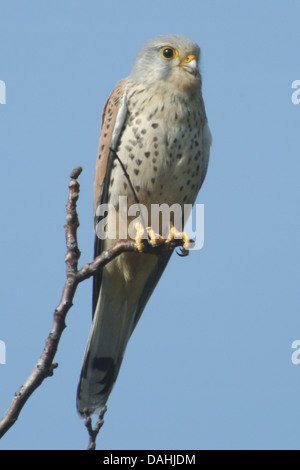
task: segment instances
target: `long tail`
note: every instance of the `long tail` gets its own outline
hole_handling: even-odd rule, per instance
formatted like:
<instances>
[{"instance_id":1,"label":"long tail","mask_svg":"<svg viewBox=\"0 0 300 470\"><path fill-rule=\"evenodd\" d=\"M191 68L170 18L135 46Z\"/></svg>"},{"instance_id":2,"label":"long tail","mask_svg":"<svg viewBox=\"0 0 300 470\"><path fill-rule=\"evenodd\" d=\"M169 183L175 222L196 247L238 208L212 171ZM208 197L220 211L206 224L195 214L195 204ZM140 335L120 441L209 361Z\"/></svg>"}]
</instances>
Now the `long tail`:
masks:
<instances>
[{"instance_id":1,"label":"long tail","mask_svg":"<svg viewBox=\"0 0 300 470\"><path fill-rule=\"evenodd\" d=\"M125 296L118 290L113 297L109 297L110 289L107 289L105 278L101 288L101 292L94 316L93 322L87 346L80 378L77 395L77 408L79 413L83 415L92 413L96 410L104 406L109 396L117 377L123 358L127 344L134 327L133 326L135 316L133 311L129 311L129 306Z\"/></svg>"},{"instance_id":2,"label":"long tail","mask_svg":"<svg viewBox=\"0 0 300 470\"><path fill-rule=\"evenodd\" d=\"M77 394L77 410L82 415L91 414L105 405L118 375L128 341L141 315L146 304L169 260L171 253L167 253L158 257L151 255L141 255L134 253L124 253L103 269L99 299L94 312L93 322L84 358Z\"/></svg>"}]
</instances>

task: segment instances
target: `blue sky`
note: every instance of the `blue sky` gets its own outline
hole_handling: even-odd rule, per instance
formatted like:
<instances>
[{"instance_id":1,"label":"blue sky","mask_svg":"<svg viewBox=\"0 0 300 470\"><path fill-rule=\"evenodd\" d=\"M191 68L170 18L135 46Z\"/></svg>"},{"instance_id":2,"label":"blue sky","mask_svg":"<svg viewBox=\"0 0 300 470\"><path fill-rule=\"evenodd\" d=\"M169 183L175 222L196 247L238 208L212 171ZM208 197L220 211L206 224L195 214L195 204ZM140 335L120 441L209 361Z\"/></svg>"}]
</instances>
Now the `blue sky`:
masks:
<instances>
[{"instance_id":1,"label":"blue sky","mask_svg":"<svg viewBox=\"0 0 300 470\"><path fill-rule=\"evenodd\" d=\"M300 367L292 364L292 343L300 338L299 300L300 262L299 250L300 106L292 103L292 81L300 80L299 25L300 5L298 1L275 2L263 0L154 1L150 4L134 0L120 1L1 1L0 6L0 79L6 83L6 105L0 105L0 129L1 305L0 338L6 345L6 365L0 365L0 415L4 414L15 392L30 373L42 350L52 322L52 314L59 301L65 277L64 217L69 173L77 165L83 166L79 204L81 265L93 257L93 232L92 221L93 181L102 107L115 84L129 73L137 52L147 40L159 34L173 33L185 35L198 42L202 50L203 90L213 141L208 175L196 202L205 204L205 243L203 248L184 259L174 256L149 303L129 344L117 383L110 398L104 426L98 439L98 449L299 449L300 389ZM0 442L1 449L81 449L87 446L87 433L75 410L75 395L82 360L91 322L91 280L79 286L56 357L59 367L26 404L17 423Z\"/></svg>"}]
</instances>

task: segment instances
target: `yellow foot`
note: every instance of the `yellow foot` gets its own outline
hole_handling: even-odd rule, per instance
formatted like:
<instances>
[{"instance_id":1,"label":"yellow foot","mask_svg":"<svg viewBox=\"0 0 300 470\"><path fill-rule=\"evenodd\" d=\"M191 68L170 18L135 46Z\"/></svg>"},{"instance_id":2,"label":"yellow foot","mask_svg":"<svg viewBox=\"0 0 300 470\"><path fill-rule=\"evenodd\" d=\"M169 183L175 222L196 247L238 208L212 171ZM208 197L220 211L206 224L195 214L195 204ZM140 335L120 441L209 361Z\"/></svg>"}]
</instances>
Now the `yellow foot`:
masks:
<instances>
[{"instance_id":1,"label":"yellow foot","mask_svg":"<svg viewBox=\"0 0 300 470\"><path fill-rule=\"evenodd\" d=\"M143 225L139 222L135 224L136 234L135 240L137 247L137 248L139 251L143 251L144 248L145 232Z\"/></svg>"},{"instance_id":2,"label":"yellow foot","mask_svg":"<svg viewBox=\"0 0 300 470\"><path fill-rule=\"evenodd\" d=\"M167 241L159 234L155 233L155 232L151 227L147 227L148 239L149 243L153 246L164 243Z\"/></svg>"},{"instance_id":3,"label":"yellow foot","mask_svg":"<svg viewBox=\"0 0 300 470\"><path fill-rule=\"evenodd\" d=\"M175 239L180 239L181 237L184 242L181 255L183 256L187 256L189 253L189 249L191 244L191 240L187 233L183 232L179 232L175 227L172 227L170 231L168 239L167 238L166 243L169 243Z\"/></svg>"},{"instance_id":4,"label":"yellow foot","mask_svg":"<svg viewBox=\"0 0 300 470\"><path fill-rule=\"evenodd\" d=\"M153 246L160 244L165 243L166 240L160 235L155 233L153 229L150 227L145 228L147 232L147 236L145 236L145 230L143 226L139 221L135 226L136 232L135 242L139 251L143 251L145 239L147 239L149 243Z\"/></svg>"},{"instance_id":5,"label":"yellow foot","mask_svg":"<svg viewBox=\"0 0 300 470\"><path fill-rule=\"evenodd\" d=\"M143 251L145 245L144 244L145 238L148 238L148 242L153 246L156 246L160 244L169 243L175 239L182 239L184 243L182 249L181 256L188 256L189 252L191 241L190 237L184 232L180 232L174 227L171 228L169 235L167 239L163 238L160 234L155 233L151 227L147 227L147 237L145 237L145 232L144 228L141 223L138 222L135 226L136 232L135 242L139 251Z\"/></svg>"}]
</instances>

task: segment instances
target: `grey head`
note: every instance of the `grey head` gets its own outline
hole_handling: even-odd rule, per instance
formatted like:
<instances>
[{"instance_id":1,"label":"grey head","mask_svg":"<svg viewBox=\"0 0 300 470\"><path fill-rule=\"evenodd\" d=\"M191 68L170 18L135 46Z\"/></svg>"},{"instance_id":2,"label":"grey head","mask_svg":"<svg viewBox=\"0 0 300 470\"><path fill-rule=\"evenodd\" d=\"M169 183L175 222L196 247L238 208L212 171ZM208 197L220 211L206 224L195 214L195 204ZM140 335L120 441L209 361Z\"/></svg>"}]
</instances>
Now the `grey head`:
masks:
<instances>
[{"instance_id":1,"label":"grey head","mask_svg":"<svg viewBox=\"0 0 300 470\"><path fill-rule=\"evenodd\" d=\"M178 35L162 35L154 38L147 42L140 51L137 56L129 78L134 81L149 84L161 81L183 88L198 85L200 80L199 66L200 48L194 41L185 37Z\"/></svg>"}]
</instances>

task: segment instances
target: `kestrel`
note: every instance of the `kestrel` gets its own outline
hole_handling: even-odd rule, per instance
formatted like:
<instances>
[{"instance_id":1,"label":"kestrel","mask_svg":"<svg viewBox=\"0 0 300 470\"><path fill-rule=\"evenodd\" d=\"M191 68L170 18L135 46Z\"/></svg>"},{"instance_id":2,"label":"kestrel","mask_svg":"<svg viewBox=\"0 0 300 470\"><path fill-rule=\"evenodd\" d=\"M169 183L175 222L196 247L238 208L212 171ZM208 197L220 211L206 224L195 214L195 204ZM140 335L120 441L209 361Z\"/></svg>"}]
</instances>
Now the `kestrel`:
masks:
<instances>
[{"instance_id":1,"label":"kestrel","mask_svg":"<svg viewBox=\"0 0 300 470\"><path fill-rule=\"evenodd\" d=\"M191 40L177 35L163 35L155 38L146 43L139 53L129 77L120 81L111 94L104 108L94 184L94 205L95 227L99 221L98 208L109 203L116 211L108 211L107 223L119 210L119 196L128 197L128 206L135 203L134 195L124 171L125 167L138 200L151 212L152 204L193 204L207 172L211 140L201 89L201 78L198 66L200 50L197 44ZM93 322L86 350L78 388L77 409L81 415L88 415L103 407L106 403L117 377L128 341L145 307L171 256L170 251L156 256L136 253L124 253L111 262L94 278L93 291ZM95 257L115 244L123 227L119 222L115 239L95 237Z\"/></svg>"}]
</instances>

